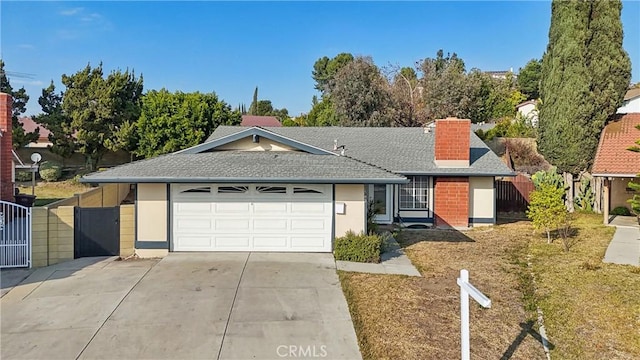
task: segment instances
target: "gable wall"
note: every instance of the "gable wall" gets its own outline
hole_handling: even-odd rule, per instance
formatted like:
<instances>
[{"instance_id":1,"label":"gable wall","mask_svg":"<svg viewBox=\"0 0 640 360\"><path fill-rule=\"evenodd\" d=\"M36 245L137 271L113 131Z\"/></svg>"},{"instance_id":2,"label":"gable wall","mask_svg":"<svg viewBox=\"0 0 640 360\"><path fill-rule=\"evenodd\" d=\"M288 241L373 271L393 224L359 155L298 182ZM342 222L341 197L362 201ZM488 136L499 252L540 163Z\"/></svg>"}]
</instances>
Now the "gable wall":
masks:
<instances>
[{"instance_id":1,"label":"gable wall","mask_svg":"<svg viewBox=\"0 0 640 360\"><path fill-rule=\"evenodd\" d=\"M215 149L218 150L225 150L248 151L299 151L287 145L283 144L261 137L260 138L258 143L254 143L252 136L248 136L248 137L226 144L220 146Z\"/></svg>"},{"instance_id":2,"label":"gable wall","mask_svg":"<svg viewBox=\"0 0 640 360\"><path fill-rule=\"evenodd\" d=\"M620 114L632 113L636 113L640 112L640 95L639 97L633 98L623 102L622 106L618 108L617 113Z\"/></svg>"}]
</instances>

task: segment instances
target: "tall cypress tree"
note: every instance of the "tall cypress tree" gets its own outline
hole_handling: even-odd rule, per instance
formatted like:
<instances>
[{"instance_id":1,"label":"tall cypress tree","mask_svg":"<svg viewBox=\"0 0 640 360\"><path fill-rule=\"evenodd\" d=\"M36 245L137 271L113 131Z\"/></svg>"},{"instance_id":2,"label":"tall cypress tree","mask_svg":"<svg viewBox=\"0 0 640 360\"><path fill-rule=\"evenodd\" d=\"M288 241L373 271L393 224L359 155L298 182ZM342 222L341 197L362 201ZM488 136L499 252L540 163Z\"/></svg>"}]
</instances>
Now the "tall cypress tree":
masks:
<instances>
[{"instance_id":1,"label":"tall cypress tree","mask_svg":"<svg viewBox=\"0 0 640 360\"><path fill-rule=\"evenodd\" d=\"M253 94L253 99L249 109L249 114L252 115L257 115L258 95L258 87L256 87Z\"/></svg>"},{"instance_id":2,"label":"tall cypress tree","mask_svg":"<svg viewBox=\"0 0 640 360\"><path fill-rule=\"evenodd\" d=\"M542 100L539 119L538 139L539 149L548 161L557 166L559 170L576 174L588 168L591 164L597 147L599 136L607 118L614 113L622 101L630 79L630 62L627 54L622 48L622 26L620 20L621 4L619 0L605 1L577 1L553 0L552 5L552 13L548 47L543 59L540 91Z\"/></svg>"}]
</instances>

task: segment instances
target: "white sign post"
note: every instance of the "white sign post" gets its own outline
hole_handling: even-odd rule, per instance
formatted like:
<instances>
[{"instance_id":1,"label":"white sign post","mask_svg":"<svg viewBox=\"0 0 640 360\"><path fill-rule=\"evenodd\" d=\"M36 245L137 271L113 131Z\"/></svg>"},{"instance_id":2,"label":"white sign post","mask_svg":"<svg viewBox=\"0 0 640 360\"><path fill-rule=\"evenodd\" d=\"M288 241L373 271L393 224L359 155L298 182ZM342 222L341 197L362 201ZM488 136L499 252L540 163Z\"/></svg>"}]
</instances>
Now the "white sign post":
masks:
<instances>
[{"instance_id":1,"label":"white sign post","mask_svg":"<svg viewBox=\"0 0 640 360\"><path fill-rule=\"evenodd\" d=\"M469 283L469 271L463 268L460 272L460 276L457 280L457 284L460 286L461 324L461 360L470 360L470 341L469 318L469 296L473 297L479 304L485 308L491 308L491 300Z\"/></svg>"}]
</instances>

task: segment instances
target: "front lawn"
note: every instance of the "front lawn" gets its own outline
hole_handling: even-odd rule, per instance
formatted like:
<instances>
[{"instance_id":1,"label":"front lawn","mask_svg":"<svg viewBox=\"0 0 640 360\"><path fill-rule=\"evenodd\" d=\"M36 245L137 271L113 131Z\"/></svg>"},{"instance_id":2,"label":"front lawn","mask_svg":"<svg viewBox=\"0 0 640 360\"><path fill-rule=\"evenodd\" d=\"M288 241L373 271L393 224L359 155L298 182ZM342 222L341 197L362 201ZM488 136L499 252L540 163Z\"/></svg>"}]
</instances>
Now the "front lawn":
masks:
<instances>
[{"instance_id":1,"label":"front lawn","mask_svg":"<svg viewBox=\"0 0 640 360\"><path fill-rule=\"evenodd\" d=\"M539 340L535 309L537 304L543 309L552 358L563 359L631 359L640 358L640 268L602 263L602 258L613 233L614 228L601 226L601 215L580 215L576 221L577 233L570 251L565 254L559 241L548 245L544 236L534 232L529 222L522 221L460 233L452 231L405 230L397 237L407 254L423 274L424 278L340 272L340 276L350 308L364 359L447 359L460 357L459 289L455 282L461 268L469 269L471 283L492 299L492 309L483 309L471 300L471 358L488 359L544 359L545 355ZM531 261L535 279L536 293L526 261Z\"/></svg>"},{"instance_id":2,"label":"front lawn","mask_svg":"<svg viewBox=\"0 0 640 360\"><path fill-rule=\"evenodd\" d=\"M605 251L614 232L614 228L601 225L602 215L581 215L576 221L578 232L569 253L564 253L560 246L547 246L542 240L532 241L529 249L536 275L537 286L536 295L538 302L544 313L548 335L557 345L552 354L553 358L568 359L640 359L640 267L602 263Z\"/></svg>"},{"instance_id":3,"label":"front lawn","mask_svg":"<svg viewBox=\"0 0 640 360\"><path fill-rule=\"evenodd\" d=\"M73 195L85 192L91 189L91 187L81 184L76 183L70 180L65 181L49 182L39 181L36 186L35 189L36 200L34 206L41 206L73 196ZM32 192L31 183L20 183L19 188L21 194L26 194L31 195Z\"/></svg>"},{"instance_id":4,"label":"front lawn","mask_svg":"<svg viewBox=\"0 0 640 360\"><path fill-rule=\"evenodd\" d=\"M413 277L349 273L341 272L340 276L350 308L364 359L454 359L460 357L459 289L456 282L460 269L465 268L470 271L470 281L492 299L492 309L483 309L472 301L471 306L471 353L473 358L484 359L510 358L517 359L544 359L545 355L541 345L535 338L537 327L531 326L534 312L525 310L525 301L523 297L530 285L526 270L516 259L526 250L527 242L522 239L512 239L508 233L517 233L529 225L518 224L499 229L479 229L462 234L454 231L404 230L397 239L424 277Z\"/></svg>"}]
</instances>

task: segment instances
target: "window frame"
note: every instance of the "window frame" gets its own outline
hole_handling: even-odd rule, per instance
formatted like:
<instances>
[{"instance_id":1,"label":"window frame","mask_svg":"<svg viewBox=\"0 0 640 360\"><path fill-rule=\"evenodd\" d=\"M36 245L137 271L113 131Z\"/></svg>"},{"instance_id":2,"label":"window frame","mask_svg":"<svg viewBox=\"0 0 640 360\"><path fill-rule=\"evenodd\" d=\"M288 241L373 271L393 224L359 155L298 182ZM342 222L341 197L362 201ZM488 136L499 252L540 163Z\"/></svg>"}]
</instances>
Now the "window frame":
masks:
<instances>
[{"instance_id":1,"label":"window frame","mask_svg":"<svg viewBox=\"0 0 640 360\"><path fill-rule=\"evenodd\" d=\"M398 190L398 209L404 211L431 211L430 201L431 199L431 185L432 177L423 175L415 175L411 176L405 176L411 181L406 184L400 184ZM411 193L410 195L411 199L412 207L404 207L408 204L404 203L402 198L403 194L403 188L410 187ZM424 207L416 207L416 204L420 204L419 199L419 191L423 191L424 201L423 200ZM417 179L423 179L418 183ZM421 186L416 187L416 183Z\"/></svg>"}]
</instances>

